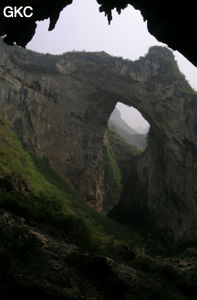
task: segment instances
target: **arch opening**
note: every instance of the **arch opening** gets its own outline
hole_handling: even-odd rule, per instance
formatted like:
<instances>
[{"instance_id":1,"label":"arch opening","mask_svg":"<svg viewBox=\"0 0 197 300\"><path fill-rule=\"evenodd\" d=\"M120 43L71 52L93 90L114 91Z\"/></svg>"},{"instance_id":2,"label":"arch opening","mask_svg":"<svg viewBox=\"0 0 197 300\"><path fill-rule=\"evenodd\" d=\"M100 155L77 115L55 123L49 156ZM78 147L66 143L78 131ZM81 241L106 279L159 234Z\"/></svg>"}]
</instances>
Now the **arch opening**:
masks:
<instances>
[{"instance_id":1,"label":"arch opening","mask_svg":"<svg viewBox=\"0 0 197 300\"><path fill-rule=\"evenodd\" d=\"M138 149L143 151L146 149L147 145L147 139L150 128L150 124L148 122L142 115L138 110L131 106L126 105L119 101L112 112L108 121L108 126L109 130L115 131L127 144L137 147Z\"/></svg>"}]
</instances>

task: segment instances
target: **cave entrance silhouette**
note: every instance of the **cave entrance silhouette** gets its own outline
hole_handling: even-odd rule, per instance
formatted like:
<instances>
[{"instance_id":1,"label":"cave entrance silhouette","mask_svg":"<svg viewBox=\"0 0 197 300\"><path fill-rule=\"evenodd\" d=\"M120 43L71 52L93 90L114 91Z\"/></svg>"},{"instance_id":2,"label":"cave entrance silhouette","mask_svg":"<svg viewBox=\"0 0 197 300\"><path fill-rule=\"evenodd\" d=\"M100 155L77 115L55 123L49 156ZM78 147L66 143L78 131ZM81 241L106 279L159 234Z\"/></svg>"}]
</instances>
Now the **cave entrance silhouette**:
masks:
<instances>
[{"instance_id":1,"label":"cave entrance silhouette","mask_svg":"<svg viewBox=\"0 0 197 300\"><path fill-rule=\"evenodd\" d=\"M131 106L126 105L121 102L118 102L110 116L108 123L108 127L112 130L119 134L127 143L127 144L135 146L141 150L145 150L147 146L147 137L150 127L150 125L138 110Z\"/></svg>"}]
</instances>

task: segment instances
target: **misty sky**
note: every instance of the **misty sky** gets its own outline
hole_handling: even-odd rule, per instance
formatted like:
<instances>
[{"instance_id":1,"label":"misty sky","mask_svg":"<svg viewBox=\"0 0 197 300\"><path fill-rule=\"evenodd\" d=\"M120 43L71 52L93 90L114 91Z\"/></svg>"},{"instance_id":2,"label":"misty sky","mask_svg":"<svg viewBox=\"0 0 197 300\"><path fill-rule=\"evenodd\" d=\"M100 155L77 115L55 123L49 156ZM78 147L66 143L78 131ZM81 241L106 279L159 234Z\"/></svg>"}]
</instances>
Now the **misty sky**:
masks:
<instances>
[{"instance_id":1,"label":"misty sky","mask_svg":"<svg viewBox=\"0 0 197 300\"><path fill-rule=\"evenodd\" d=\"M112 24L109 26L106 17L97 11L99 7L96 0L75 0L73 3L63 10L55 29L51 32L47 32L49 21L38 22L37 34L29 44L27 48L44 53L61 54L65 52L74 50L99 51L104 51L112 55L119 56L133 60L135 60L147 53L150 46L157 45L165 46L148 33L147 27L139 11L130 6L119 15L114 10ZM192 87L197 91L197 69L179 53L175 50L174 54L180 69L184 74ZM125 105L117 104L123 118L133 127L147 127L147 124L134 109L128 109Z\"/></svg>"}]
</instances>

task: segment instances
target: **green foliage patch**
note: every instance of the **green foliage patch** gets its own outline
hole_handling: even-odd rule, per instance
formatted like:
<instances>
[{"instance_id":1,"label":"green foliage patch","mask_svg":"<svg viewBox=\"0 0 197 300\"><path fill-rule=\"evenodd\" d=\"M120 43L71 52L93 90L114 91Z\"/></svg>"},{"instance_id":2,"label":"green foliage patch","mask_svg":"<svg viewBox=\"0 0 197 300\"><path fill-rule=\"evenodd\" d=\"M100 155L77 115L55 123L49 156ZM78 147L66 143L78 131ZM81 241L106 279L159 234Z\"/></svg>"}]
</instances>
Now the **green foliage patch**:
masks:
<instances>
[{"instance_id":1,"label":"green foliage patch","mask_svg":"<svg viewBox=\"0 0 197 300\"><path fill-rule=\"evenodd\" d=\"M115 241L125 241L134 238L138 242L138 238L123 226L108 218L102 216L87 206L77 193L73 189L60 179L57 175L49 166L46 159L39 159L22 146L16 134L7 121L0 120L0 178L7 175L16 174L20 175L27 184L31 192L29 196L25 196L15 191L6 192L0 191L0 207L13 211L22 216L28 220L33 220L47 224L54 227L63 235L72 239L81 246L88 247L89 249L102 248L108 248L109 241L113 241L118 245ZM120 173L113 156L110 156L110 161L111 167L116 184L121 185L121 178Z\"/></svg>"}]
</instances>

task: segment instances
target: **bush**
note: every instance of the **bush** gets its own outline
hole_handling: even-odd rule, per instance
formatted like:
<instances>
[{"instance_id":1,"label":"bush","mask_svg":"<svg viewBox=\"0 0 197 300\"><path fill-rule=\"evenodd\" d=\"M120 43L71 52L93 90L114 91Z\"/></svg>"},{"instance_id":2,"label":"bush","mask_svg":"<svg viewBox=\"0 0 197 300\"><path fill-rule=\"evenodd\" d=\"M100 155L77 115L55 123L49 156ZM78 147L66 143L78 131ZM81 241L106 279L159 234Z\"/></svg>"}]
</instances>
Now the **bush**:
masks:
<instances>
[{"instance_id":1,"label":"bush","mask_svg":"<svg viewBox=\"0 0 197 300\"><path fill-rule=\"evenodd\" d=\"M0 193L0 208L8 209L29 220L40 221L46 223L59 231L64 236L68 237L78 244L82 246L90 248L94 248L96 244L96 238L92 237L94 236L93 229L90 224L80 217L73 215L68 215L64 213L63 209L63 205L60 200L52 197L48 197L43 195L37 196L32 195L28 197L25 197L15 192L8 193Z\"/></svg>"}]
</instances>

